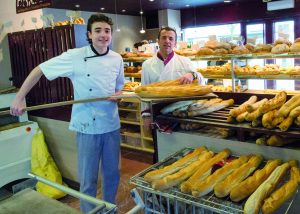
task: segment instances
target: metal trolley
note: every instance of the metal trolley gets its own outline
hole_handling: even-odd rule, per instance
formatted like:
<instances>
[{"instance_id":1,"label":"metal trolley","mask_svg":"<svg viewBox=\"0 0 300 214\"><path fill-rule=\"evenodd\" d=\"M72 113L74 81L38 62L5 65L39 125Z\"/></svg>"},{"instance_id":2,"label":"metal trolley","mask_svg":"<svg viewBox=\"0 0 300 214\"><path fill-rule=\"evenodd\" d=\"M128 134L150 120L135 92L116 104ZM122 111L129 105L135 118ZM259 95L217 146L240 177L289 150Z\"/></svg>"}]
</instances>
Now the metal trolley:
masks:
<instances>
[{"instance_id":1,"label":"metal trolley","mask_svg":"<svg viewBox=\"0 0 300 214\"><path fill-rule=\"evenodd\" d=\"M178 187L174 187L162 192L155 190L151 187L151 184L143 179L144 175L148 172L165 166L170 164L174 162L185 155L189 153L193 149L184 148L160 162L155 164L131 178L130 182L135 185L137 190L141 194L144 201L144 210L146 214L149 213L162 214L160 213L177 214L194 214L199 213L204 214L211 213L234 214L239 214L243 213L243 206L245 202L237 203L231 201L229 197L221 199L217 198L213 193L200 198L195 197L190 194L182 193ZM295 213L291 210L292 204L298 204L292 202L300 199L295 199L296 195L299 197L298 190L293 199L285 203L281 208L275 212L279 214L288 213Z\"/></svg>"}]
</instances>

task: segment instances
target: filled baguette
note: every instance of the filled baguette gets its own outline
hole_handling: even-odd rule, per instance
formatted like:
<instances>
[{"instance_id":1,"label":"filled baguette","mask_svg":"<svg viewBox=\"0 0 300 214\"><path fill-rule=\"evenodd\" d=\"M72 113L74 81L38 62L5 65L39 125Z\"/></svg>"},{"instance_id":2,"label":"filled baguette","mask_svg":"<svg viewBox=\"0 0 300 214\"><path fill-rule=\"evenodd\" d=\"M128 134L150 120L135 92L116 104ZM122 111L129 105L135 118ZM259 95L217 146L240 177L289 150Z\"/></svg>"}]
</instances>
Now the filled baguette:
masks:
<instances>
[{"instance_id":1,"label":"filled baguette","mask_svg":"<svg viewBox=\"0 0 300 214\"><path fill-rule=\"evenodd\" d=\"M197 169L197 170L187 181L183 182L180 186L181 191L185 193L191 192L191 187L192 189L193 184L199 181L203 180L210 175L213 165L221 161L226 158L230 155L230 150L228 149L224 149L224 150L215 155L214 157L210 159L205 163Z\"/></svg>"},{"instance_id":2,"label":"filled baguette","mask_svg":"<svg viewBox=\"0 0 300 214\"><path fill-rule=\"evenodd\" d=\"M154 180L152 183L152 188L159 190L164 190L177 185L191 176L197 169L200 166L208 160L213 157L214 153L210 151L205 151L200 157L199 159L193 162L189 165L183 168L177 172L175 173L162 178L163 179Z\"/></svg>"},{"instance_id":3,"label":"filled baguette","mask_svg":"<svg viewBox=\"0 0 300 214\"><path fill-rule=\"evenodd\" d=\"M289 181L272 193L270 197L265 200L262 209L263 214L270 214L272 213L280 207L283 203L294 195L298 188L299 179L300 177L299 173L299 169L296 167L292 167L290 171L290 177Z\"/></svg>"},{"instance_id":4,"label":"filled baguette","mask_svg":"<svg viewBox=\"0 0 300 214\"><path fill-rule=\"evenodd\" d=\"M243 164L242 166L237 169L224 180L216 184L214 188L214 193L217 197L222 198L228 195L234 187L235 187L251 174L259 165L263 159L261 155L255 155L250 158L248 162Z\"/></svg>"},{"instance_id":5,"label":"filled baguette","mask_svg":"<svg viewBox=\"0 0 300 214\"><path fill-rule=\"evenodd\" d=\"M144 179L149 182L151 182L155 180L160 179L168 175L172 174L176 172L182 168L197 160L204 151L208 151L206 147L198 147L200 148L196 148L192 153L188 154L184 157L178 160L172 164L164 167L163 168L151 171L146 174L145 173Z\"/></svg>"},{"instance_id":6,"label":"filled baguette","mask_svg":"<svg viewBox=\"0 0 300 214\"><path fill-rule=\"evenodd\" d=\"M245 204L244 209L244 213L247 214L258 214L260 210L264 200L265 199L269 196L276 187L288 170L289 170L290 166L288 163L284 163L276 168L271 174L266 181L264 181L248 199Z\"/></svg>"},{"instance_id":7,"label":"filled baguette","mask_svg":"<svg viewBox=\"0 0 300 214\"><path fill-rule=\"evenodd\" d=\"M215 171L215 172L202 181L197 181L192 187L192 195L196 197L200 197L205 195L212 191L215 185L219 182L223 180L235 170L243 164L247 162L249 158L248 156L240 156L239 158L232 161L228 163L224 166Z\"/></svg>"},{"instance_id":8,"label":"filled baguette","mask_svg":"<svg viewBox=\"0 0 300 214\"><path fill-rule=\"evenodd\" d=\"M276 167L280 165L282 161L278 160L269 160L263 169L257 170L256 170L254 174L243 181L235 187L234 187L230 193L230 197L232 201L237 202L238 202L246 198L250 195L266 180Z\"/></svg>"}]
</instances>

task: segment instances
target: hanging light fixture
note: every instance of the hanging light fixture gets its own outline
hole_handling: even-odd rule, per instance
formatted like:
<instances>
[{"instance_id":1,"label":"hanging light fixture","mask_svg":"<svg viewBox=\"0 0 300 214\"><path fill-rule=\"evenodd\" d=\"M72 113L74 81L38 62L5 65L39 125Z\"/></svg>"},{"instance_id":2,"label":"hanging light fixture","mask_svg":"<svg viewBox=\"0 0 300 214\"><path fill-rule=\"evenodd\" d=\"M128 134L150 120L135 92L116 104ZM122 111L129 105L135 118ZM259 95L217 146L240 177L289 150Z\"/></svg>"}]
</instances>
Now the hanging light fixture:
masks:
<instances>
[{"instance_id":1,"label":"hanging light fixture","mask_svg":"<svg viewBox=\"0 0 300 214\"><path fill-rule=\"evenodd\" d=\"M143 27L143 13L141 0L139 0L140 5L140 9L141 23L141 28L140 33L143 34L145 33L145 31Z\"/></svg>"},{"instance_id":2,"label":"hanging light fixture","mask_svg":"<svg viewBox=\"0 0 300 214\"><path fill-rule=\"evenodd\" d=\"M116 31L119 32L120 32L120 30L118 25L118 21L117 10L117 0L115 0L115 12L116 26Z\"/></svg>"}]
</instances>

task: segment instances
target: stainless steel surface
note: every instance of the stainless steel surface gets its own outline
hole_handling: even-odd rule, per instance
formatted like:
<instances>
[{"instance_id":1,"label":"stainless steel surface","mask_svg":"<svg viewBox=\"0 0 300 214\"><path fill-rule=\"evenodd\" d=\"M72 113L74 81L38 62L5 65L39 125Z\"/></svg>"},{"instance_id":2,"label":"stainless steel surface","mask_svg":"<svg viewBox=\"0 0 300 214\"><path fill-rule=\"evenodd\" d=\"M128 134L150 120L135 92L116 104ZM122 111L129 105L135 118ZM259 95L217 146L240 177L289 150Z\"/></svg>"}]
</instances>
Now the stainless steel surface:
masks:
<instances>
[{"instance_id":1,"label":"stainless steel surface","mask_svg":"<svg viewBox=\"0 0 300 214\"><path fill-rule=\"evenodd\" d=\"M152 188L150 183L146 182L143 177L147 172L163 167L172 163L192 151L192 149L184 148L163 160L155 164L134 176L130 179L130 183L136 185L139 190L143 193L144 197L145 209L145 213L214 213L239 214L243 213L243 206L245 202L237 203L232 202L228 197L221 199L218 198L212 193L200 198L195 197L190 194L186 194L181 192L178 186L169 189L165 191L158 191ZM293 198L285 203L281 208L276 211L277 214L288 213L294 213L294 210L291 210L291 207L295 206L294 199L299 197L299 192L298 190Z\"/></svg>"}]
</instances>

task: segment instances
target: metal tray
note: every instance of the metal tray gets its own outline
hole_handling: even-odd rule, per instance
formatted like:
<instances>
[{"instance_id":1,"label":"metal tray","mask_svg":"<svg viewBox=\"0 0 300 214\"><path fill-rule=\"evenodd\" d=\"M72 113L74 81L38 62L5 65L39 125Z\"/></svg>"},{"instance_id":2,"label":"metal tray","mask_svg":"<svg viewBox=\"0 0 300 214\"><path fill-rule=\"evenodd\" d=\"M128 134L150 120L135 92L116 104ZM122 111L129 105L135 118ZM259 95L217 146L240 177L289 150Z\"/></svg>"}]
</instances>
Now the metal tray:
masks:
<instances>
[{"instance_id":1,"label":"metal tray","mask_svg":"<svg viewBox=\"0 0 300 214\"><path fill-rule=\"evenodd\" d=\"M144 175L150 171L169 165L181 158L192 151L194 149L188 148L184 148L165 159L157 163L146 169L134 176L130 179L130 183L131 183L137 186L137 188L144 192L144 198L148 195L155 195L159 197L158 203L161 203L161 201L167 201L169 203L170 199L177 202L178 201L184 204L185 210L185 214L190 212L186 212L188 206L193 206L192 210L199 208L205 211L209 211L215 213L242 214L245 200L239 203L232 202L229 197L224 198L222 199L218 198L212 193L200 198L192 196L191 194L182 193L178 186L168 189L164 191L159 191L152 188L150 183L144 180ZM294 199L299 196L299 188L297 192L293 197L293 198L285 202L276 212L276 214L290 213L290 210L292 206ZM164 210L160 212L153 210L155 206L151 208L154 213L171 213L167 205L167 211ZM161 205L157 206L160 210L165 206ZM285 176L287 178L283 180L287 180L289 176ZM196 211L191 213L197 213ZM164 200L160 199L163 198Z\"/></svg>"}]
</instances>

